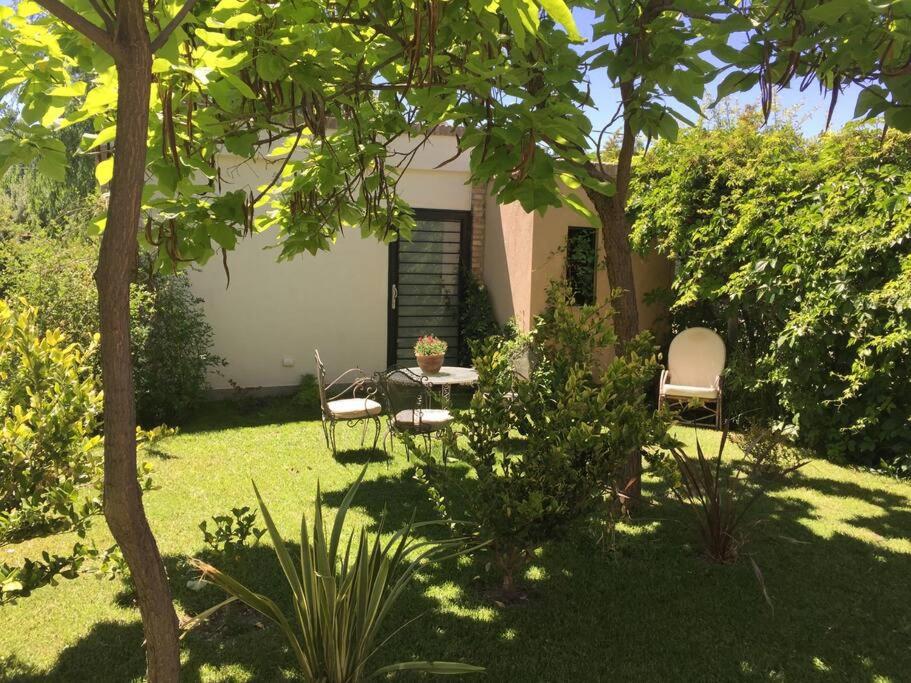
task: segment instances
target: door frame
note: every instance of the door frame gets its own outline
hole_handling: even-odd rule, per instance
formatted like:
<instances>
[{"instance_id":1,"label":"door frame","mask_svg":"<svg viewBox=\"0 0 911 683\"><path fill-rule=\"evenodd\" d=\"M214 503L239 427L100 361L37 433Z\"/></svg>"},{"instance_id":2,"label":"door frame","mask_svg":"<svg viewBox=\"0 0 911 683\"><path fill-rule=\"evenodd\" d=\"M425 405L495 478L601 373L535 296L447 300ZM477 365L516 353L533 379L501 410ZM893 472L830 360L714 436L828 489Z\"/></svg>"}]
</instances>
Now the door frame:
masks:
<instances>
[{"instance_id":1,"label":"door frame","mask_svg":"<svg viewBox=\"0 0 911 683\"><path fill-rule=\"evenodd\" d=\"M452 221L460 223L460 239L457 301L461 304L464 288L464 270L470 270L471 266L472 212L466 210L414 209L415 221ZM389 244L387 296L387 367L392 368L397 362L398 307L393 308L393 286L397 286L399 261L399 238ZM458 329L458 343L461 348L461 329Z\"/></svg>"}]
</instances>

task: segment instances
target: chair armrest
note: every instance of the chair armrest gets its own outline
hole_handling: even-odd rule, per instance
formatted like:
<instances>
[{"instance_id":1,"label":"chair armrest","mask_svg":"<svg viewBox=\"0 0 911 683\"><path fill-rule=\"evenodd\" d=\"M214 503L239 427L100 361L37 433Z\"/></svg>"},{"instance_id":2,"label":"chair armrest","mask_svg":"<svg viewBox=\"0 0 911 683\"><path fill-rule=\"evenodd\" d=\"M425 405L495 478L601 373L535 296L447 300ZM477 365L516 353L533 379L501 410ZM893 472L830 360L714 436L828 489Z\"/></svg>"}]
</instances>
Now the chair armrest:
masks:
<instances>
[{"instance_id":1,"label":"chair armrest","mask_svg":"<svg viewBox=\"0 0 911 683\"><path fill-rule=\"evenodd\" d=\"M663 394L665 385L669 377L669 373L667 369L663 369L661 373L660 379L659 390L659 395Z\"/></svg>"},{"instance_id":2,"label":"chair armrest","mask_svg":"<svg viewBox=\"0 0 911 683\"><path fill-rule=\"evenodd\" d=\"M722 392L723 379L722 375L718 375L715 379L713 386L714 389L720 393Z\"/></svg>"}]
</instances>

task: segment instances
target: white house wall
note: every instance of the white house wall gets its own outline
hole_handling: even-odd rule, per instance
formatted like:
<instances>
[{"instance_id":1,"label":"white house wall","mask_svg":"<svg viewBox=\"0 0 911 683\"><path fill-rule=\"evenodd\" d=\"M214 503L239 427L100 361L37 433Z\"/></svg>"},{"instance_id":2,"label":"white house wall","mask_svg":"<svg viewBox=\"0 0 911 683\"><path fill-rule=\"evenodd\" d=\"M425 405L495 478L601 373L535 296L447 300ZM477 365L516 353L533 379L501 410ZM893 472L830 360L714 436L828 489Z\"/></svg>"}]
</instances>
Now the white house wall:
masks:
<instances>
[{"instance_id":1,"label":"white house wall","mask_svg":"<svg viewBox=\"0 0 911 683\"><path fill-rule=\"evenodd\" d=\"M315 256L304 254L289 262L277 262L277 250L267 248L277 239L272 231L241 241L229 255L230 285L226 288L226 278L219 257L190 273L193 291L205 301L205 314L214 331L214 351L228 361L228 365L209 379L214 390L229 390L232 385L249 388L282 388L295 386L303 374L314 372L313 349L318 348L331 377L356 365L369 372L385 368L387 355L388 246L373 239L362 239L357 230L349 231L329 251ZM458 158L441 169L434 168L454 155L456 142L453 136L436 136L418 154L398 185L401 196L415 208L469 211L471 198L466 159ZM270 178L269 164L265 161L247 162L226 166L224 191L261 186Z\"/></svg>"}]
</instances>

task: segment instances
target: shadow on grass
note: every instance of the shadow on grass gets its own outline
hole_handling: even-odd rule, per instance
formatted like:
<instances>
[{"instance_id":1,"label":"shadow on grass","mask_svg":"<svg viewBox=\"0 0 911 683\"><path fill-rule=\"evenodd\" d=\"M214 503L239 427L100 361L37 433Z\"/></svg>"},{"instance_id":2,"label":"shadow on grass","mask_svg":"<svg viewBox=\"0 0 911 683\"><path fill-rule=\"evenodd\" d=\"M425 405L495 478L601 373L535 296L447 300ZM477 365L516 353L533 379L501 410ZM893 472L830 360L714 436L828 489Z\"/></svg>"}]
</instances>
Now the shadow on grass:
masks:
<instances>
[{"instance_id":1,"label":"shadow on grass","mask_svg":"<svg viewBox=\"0 0 911 683\"><path fill-rule=\"evenodd\" d=\"M370 463L391 463L392 457L381 448L365 447L360 448L343 450L338 450L335 457L336 461L342 464L358 464L362 465Z\"/></svg>"},{"instance_id":2,"label":"shadow on grass","mask_svg":"<svg viewBox=\"0 0 911 683\"><path fill-rule=\"evenodd\" d=\"M592 532L584 527L542 549L526 576L531 599L507 609L491 603L485 590L495 582L480 563L452 561L424 567L386 623L387 633L416 615L424 615L396 636L378 656L374 666L407 659L462 660L488 667L487 681L683 680L805 680L809 679L870 680L878 676L900 681L911 669L911 582L911 554L895 552L835 530L827 535L814 528L824 511L789 486L760 502L765 523L754 527L748 552L760 567L775 609L767 606L748 558L730 566L718 566L701 559L690 513L664 495L663 485L647 482L644 490L653 504L643 509L640 518L620 529L614 551L595 544ZM278 629L242 610L232 610L184 638L184 680L225 679L284 680L294 665ZM23 668L9 680L126 680L142 675L144 664L139 625L102 623L61 655L51 672L39 675L13 660L8 666ZM906 539L911 537L908 498L848 482L801 475L795 484L819 496L860 499L873 508L838 523ZM412 519L429 520L436 516L411 468L363 482L354 505L391 530ZM258 545L235 554L204 557L253 589L273 597L290 617L291 611L286 584L271 548ZM189 614L199 613L224 597L214 586L193 592L185 585L192 575L183 556L166 558L178 605ZM329 491L325 502L337 507L344 491Z\"/></svg>"},{"instance_id":3,"label":"shadow on grass","mask_svg":"<svg viewBox=\"0 0 911 683\"><path fill-rule=\"evenodd\" d=\"M214 401L205 404L184 424L179 427L181 433L194 434L242 428L284 424L305 421L319 420L319 406L302 406L291 397L287 396L261 398L242 398Z\"/></svg>"}]
</instances>

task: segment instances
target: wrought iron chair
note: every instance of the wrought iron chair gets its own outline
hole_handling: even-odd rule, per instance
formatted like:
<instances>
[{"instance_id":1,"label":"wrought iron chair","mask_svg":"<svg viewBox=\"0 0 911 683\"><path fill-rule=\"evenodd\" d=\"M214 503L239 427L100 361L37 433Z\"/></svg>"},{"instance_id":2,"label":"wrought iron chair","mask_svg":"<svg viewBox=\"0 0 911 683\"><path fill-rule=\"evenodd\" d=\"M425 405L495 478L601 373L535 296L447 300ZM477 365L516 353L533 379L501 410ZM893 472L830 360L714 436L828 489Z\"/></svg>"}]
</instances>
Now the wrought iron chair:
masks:
<instances>
[{"instance_id":1,"label":"wrought iron chair","mask_svg":"<svg viewBox=\"0 0 911 683\"><path fill-rule=\"evenodd\" d=\"M314 354L316 364L321 410L321 421L327 448L331 448L334 458L337 452L335 434L336 423L343 420L350 426L355 426L358 422L363 422L362 448L366 437L367 422L373 420L375 427L373 448L377 448L381 427L380 416L382 412L382 406L376 399L377 387L373 379L358 368L349 369L340 375L331 382L327 384L325 368L321 360L319 352L315 349ZM330 393L334 388L340 388L334 395Z\"/></svg>"},{"instance_id":2,"label":"wrought iron chair","mask_svg":"<svg viewBox=\"0 0 911 683\"><path fill-rule=\"evenodd\" d=\"M429 458L433 435L450 432L454 417L448 409L434 406L434 395L432 386L426 377L417 374L406 368L396 368L376 374L376 381L386 413L388 427L383 439L383 447L386 451L387 438L392 444L397 436L409 440L415 437L422 437ZM446 459L446 439L441 440L443 461Z\"/></svg>"},{"instance_id":3,"label":"wrought iron chair","mask_svg":"<svg viewBox=\"0 0 911 683\"><path fill-rule=\"evenodd\" d=\"M708 328L694 327L682 331L671 342L668 354L668 367L662 372L659 387L659 408L665 405L682 412L689 409L696 413L692 419L679 420L685 424L711 426L720 429L722 422L722 374L725 368L726 350L724 342L718 334Z\"/></svg>"}]
</instances>

